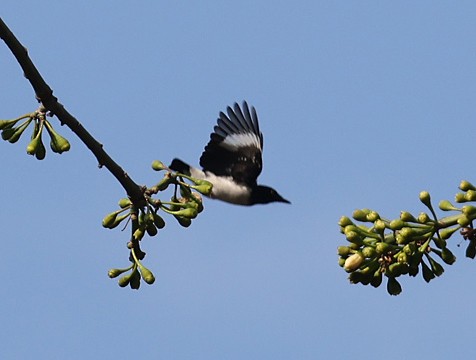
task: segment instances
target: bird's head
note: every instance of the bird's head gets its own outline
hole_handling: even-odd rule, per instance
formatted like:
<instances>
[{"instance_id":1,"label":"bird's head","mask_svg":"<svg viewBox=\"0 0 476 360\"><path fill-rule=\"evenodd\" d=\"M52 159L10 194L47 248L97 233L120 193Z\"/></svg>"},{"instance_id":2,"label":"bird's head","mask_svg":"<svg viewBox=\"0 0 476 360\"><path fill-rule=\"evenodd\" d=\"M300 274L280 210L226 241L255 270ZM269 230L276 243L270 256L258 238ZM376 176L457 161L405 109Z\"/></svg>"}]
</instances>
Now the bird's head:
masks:
<instances>
[{"instance_id":1,"label":"bird's head","mask_svg":"<svg viewBox=\"0 0 476 360\"><path fill-rule=\"evenodd\" d=\"M259 185L254 188L251 195L251 204L265 204L273 202L281 202L291 204L291 202L283 198L277 191L270 187L266 186Z\"/></svg>"}]
</instances>

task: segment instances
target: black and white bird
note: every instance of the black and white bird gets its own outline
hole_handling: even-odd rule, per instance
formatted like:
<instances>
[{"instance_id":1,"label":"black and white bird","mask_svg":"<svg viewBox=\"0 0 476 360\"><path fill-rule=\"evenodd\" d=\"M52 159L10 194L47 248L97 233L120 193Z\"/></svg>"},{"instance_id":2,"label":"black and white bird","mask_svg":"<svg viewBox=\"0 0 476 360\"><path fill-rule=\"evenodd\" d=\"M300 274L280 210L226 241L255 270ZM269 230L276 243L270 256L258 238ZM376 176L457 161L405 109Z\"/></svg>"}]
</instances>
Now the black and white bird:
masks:
<instances>
[{"instance_id":1,"label":"black and white bird","mask_svg":"<svg viewBox=\"0 0 476 360\"><path fill-rule=\"evenodd\" d=\"M259 129L258 117L254 107L250 108L245 100L241 108L236 102L233 108L227 106L227 114L220 112L214 131L210 136L210 140L200 158L200 164L203 170L191 166L178 159L173 159L169 169L200 179L205 179L214 185L210 197L234 204L244 205L265 204L273 202L291 203L280 195L272 187L257 185L257 179L262 170L263 135Z\"/></svg>"}]
</instances>

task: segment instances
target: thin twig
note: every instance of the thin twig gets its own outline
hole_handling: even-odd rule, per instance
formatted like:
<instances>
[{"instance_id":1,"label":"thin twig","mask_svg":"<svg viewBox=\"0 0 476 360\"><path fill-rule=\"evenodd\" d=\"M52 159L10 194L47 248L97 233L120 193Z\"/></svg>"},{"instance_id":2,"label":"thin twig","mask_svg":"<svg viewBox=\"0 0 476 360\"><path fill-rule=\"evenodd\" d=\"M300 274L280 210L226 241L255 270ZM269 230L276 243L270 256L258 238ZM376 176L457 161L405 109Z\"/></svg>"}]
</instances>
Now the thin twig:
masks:
<instances>
[{"instance_id":1,"label":"thin twig","mask_svg":"<svg viewBox=\"0 0 476 360\"><path fill-rule=\"evenodd\" d=\"M139 205L144 201L143 193L144 189L133 181L130 177L103 149L103 145L96 140L82 125L74 116L69 113L53 94L53 90L47 84L29 57L27 49L20 43L0 17L0 36L14 55L23 70L25 76L33 88L37 99L47 110L58 118L61 124L70 128L91 151L95 156L100 166L106 167L121 184L133 202Z\"/></svg>"}]
</instances>

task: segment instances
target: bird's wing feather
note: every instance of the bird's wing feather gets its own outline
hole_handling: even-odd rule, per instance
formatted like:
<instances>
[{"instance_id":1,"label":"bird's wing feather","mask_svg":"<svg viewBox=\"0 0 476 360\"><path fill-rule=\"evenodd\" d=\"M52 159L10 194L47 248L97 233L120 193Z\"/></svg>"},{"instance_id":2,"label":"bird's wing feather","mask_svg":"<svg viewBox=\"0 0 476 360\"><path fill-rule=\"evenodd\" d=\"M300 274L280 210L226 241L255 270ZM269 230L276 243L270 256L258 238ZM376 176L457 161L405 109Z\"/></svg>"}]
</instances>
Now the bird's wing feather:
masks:
<instances>
[{"instance_id":1,"label":"bird's wing feather","mask_svg":"<svg viewBox=\"0 0 476 360\"><path fill-rule=\"evenodd\" d=\"M236 102L233 108L227 107L227 116L221 111L216 125L208 143L200 159L200 164L205 171L210 171L219 176L230 176L237 182L252 186L256 184L256 180L262 169L262 158L263 136L259 129L258 119L255 108L251 106L251 112L246 102L243 102L242 109Z\"/></svg>"}]
</instances>

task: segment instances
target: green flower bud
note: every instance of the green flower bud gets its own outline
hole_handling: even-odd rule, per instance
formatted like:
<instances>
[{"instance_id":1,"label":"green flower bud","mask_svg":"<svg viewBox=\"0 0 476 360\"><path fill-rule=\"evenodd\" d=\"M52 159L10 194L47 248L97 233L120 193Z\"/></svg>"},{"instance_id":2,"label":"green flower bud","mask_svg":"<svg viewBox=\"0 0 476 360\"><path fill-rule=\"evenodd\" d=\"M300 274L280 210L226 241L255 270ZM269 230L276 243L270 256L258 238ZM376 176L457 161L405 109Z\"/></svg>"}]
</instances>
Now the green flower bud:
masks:
<instances>
[{"instance_id":1,"label":"green flower bud","mask_svg":"<svg viewBox=\"0 0 476 360\"><path fill-rule=\"evenodd\" d=\"M1 135L2 139L6 141L8 141L12 136L15 132L17 128L6 128L2 131Z\"/></svg>"},{"instance_id":2,"label":"green flower bud","mask_svg":"<svg viewBox=\"0 0 476 360\"><path fill-rule=\"evenodd\" d=\"M192 193L191 190L188 185L186 186L182 184L179 184L180 189L180 193L183 198L190 198Z\"/></svg>"},{"instance_id":3,"label":"green flower bud","mask_svg":"<svg viewBox=\"0 0 476 360\"><path fill-rule=\"evenodd\" d=\"M475 206L467 205L465 206L463 206L461 210L464 215L469 218L474 218L476 215L476 208Z\"/></svg>"},{"instance_id":4,"label":"green flower bud","mask_svg":"<svg viewBox=\"0 0 476 360\"><path fill-rule=\"evenodd\" d=\"M403 248L403 252L408 255L412 255L414 254L416 250L416 246L414 242L410 242L412 243L406 244Z\"/></svg>"},{"instance_id":5,"label":"green flower bud","mask_svg":"<svg viewBox=\"0 0 476 360\"><path fill-rule=\"evenodd\" d=\"M380 219L380 217L378 213L374 211L372 211L368 213L366 217L366 220L370 222L374 222L379 219Z\"/></svg>"},{"instance_id":6,"label":"green flower bud","mask_svg":"<svg viewBox=\"0 0 476 360\"><path fill-rule=\"evenodd\" d=\"M384 221L380 219L379 219L374 222L374 227L376 231L380 234L381 234L385 231L386 225Z\"/></svg>"},{"instance_id":7,"label":"green flower bud","mask_svg":"<svg viewBox=\"0 0 476 360\"><path fill-rule=\"evenodd\" d=\"M0 130L7 129L7 128L11 128L21 119L15 119L17 120L0 120Z\"/></svg>"},{"instance_id":8,"label":"green flower bud","mask_svg":"<svg viewBox=\"0 0 476 360\"><path fill-rule=\"evenodd\" d=\"M138 220L139 226L143 226L145 230L145 224L148 220L148 215L146 218L146 215L143 210L140 210Z\"/></svg>"},{"instance_id":9,"label":"green flower bud","mask_svg":"<svg viewBox=\"0 0 476 360\"><path fill-rule=\"evenodd\" d=\"M175 216L174 214L174 216L177 220L181 226L185 227L189 227L191 224L191 219L189 218L184 217L180 216Z\"/></svg>"},{"instance_id":10,"label":"green flower bud","mask_svg":"<svg viewBox=\"0 0 476 360\"><path fill-rule=\"evenodd\" d=\"M153 212L148 212L144 214L144 219L145 223L153 223L154 219L153 214Z\"/></svg>"},{"instance_id":11,"label":"green flower bud","mask_svg":"<svg viewBox=\"0 0 476 360\"><path fill-rule=\"evenodd\" d=\"M367 246L362 249L362 255L366 258L372 258L376 256L376 252L375 248L370 246Z\"/></svg>"},{"instance_id":12,"label":"green flower bud","mask_svg":"<svg viewBox=\"0 0 476 360\"><path fill-rule=\"evenodd\" d=\"M476 199L476 191L474 190L468 190L465 195L466 202L467 201L475 201Z\"/></svg>"},{"instance_id":13,"label":"green flower bud","mask_svg":"<svg viewBox=\"0 0 476 360\"><path fill-rule=\"evenodd\" d=\"M429 260L432 272L437 276L441 276L443 274L444 270L444 268L430 256L427 256L428 260Z\"/></svg>"},{"instance_id":14,"label":"green flower bud","mask_svg":"<svg viewBox=\"0 0 476 360\"><path fill-rule=\"evenodd\" d=\"M364 257L361 252L357 252L345 259L344 269L345 271L350 272L351 272L357 269L362 263L364 259Z\"/></svg>"},{"instance_id":15,"label":"green flower bud","mask_svg":"<svg viewBox=\"0 0 476 360\"><path fill-rule=\"evenodd\" d=\"M471 220L466 217L467 216L462 215L458 218L457 223L462 227L466 227L470 225L471 221Z\"/></svg>"},{"instance_id":16,"label":"green flower bud","mask_svg":"<svg viewBox=\"0 0 476 360\"><path fill-rule=\"evenodd\" d=\"M178 211L182 206L183 204L179 202L181 201L174 196L171 199L172 204L169 204L169 206L168 210L172 212ZM167 209L165 208L162 209L167 212Z\"/></svg>"},{"instance_id":17,"label":"green flower bud","mask_svg":"<svg viewBox=\"0 0 476 360\"><path fill-rule=\"evenodd\" d=\"M418 264L417 266L411 265L409 267L409 275L413 277L414 277L418 274L419 270Z\"/></svg>"},{"instance_id":18,"label":"green flower bud","mask_svg":"<svg viewBox=\"0 0 476 360\"><path fill-rule=\"evenodd\" d=\"M469 182L465 180L462 180L459 186L459 189L463 191L474 190L476 190L476 187L475 187Z\"/></svg>"},{"instance_id":19,"label":"green flower bud","mask_svg":"<svg viewBox=\"0 0 476 360\"><path fill-rule=\"evenodd\" d=\"M376 270L370 283L370 285L374 287L375 288L379 287L381 285L383 276L379 268L378 270Z\"/></svg>"},{"instance_id":20,"label":"green flower bud","mask_svg":"<svg viewBox=\"0 0 476 360\"><path fill-rule=\"evenodd\" d=\"M131 269L129 268L127 269L111 269L108 271L108 275L110 278L114 278L127 271Z\"/></svg>"},{"instance_id":21,"label":"green flower bud","mask_svg":"<svg viewBox=\"0 0 476 360\"><path fill-rule=\"evenodd\" d=\"M440 237L445 240L449 239L452 235L455 232L461 228L459 226L457 227L443 229L439 231Z\"/></svg>"},{"instance_id":22,"label":"green flower bud","mask_svg":"<svg viewBox=\"0 0 476 360\"><path fill-rule=\"evenodd\" d=\"M62 153L70 150L70 144L68 140L57 133L55 131L54 135L51 135L50 147L52 151L60 154Z\"/></svg>"},{"instance_id":23,"label":"green flower bud","mask_svg":"<svg viewBox=\"0 0 476 360\"><path fill-rule=\"evenodd\" d=\"M350 274L348 278L351 284L357 284L361 282L364 277L364 276L361 272L357 271L355 271Z\"/></svg>"},{"instance_id":24,"label":"green flower bud","mask_svg":"<svg viewBox=\"0 0 476 360\"><path fill-rule=\"evenodd\" d=\"M130 199L128 198L124 198L120 199L118 203L119 207L123 209L128 207L133 204L132 203Z\"/></svg>"},{"instance_id":25,"label":"green flower bud","mask_svg":"<svg viewBox=\"0 0 476 360\"><path fill-rule=\"evenodd\" d=\"M199 179L190 177L188 178L196 185L207 185L212 184L208 181L203 179Z\"/></svg>"},{"instance_id":26,"label":"green flower bud","mask_svg":"<svg viewBox=\"0 0 476 360\"><path fill-rule=\"evenodd\" d=\"M106 216L102 221L102 226L106 228L110 228L114 223L118 214L117 212L114 212L107 215Z\"/></svg>"},{"instance_id":27,"label":"green flower bud","mask_svg":"<svg viewBox=\"0 0 476 360\"><path fill-rule=\"evenodd\" d=\"M430 195L428 191L423 191L419 193L419 198L422 203L429 208L431 208L431 199Z\"/></svg>"},{"instance_id":28,"label":"green flower bud","mask_svg":"<svg viewBox=\"0 0 476 360\"><path fill-rule=\"evenodd\" d=\"M357 232L359 228L356 226L352 224L353 225L347 225L344 229L344 234L348 233L349 232Z\"/></svg>"},{"instance_id":29,"label":"green flower bud","mask_svg":"<svg viewBox=\"0 0 476 360\"><path fill-rule=\"evenodd\" d=\"M114 278L123 273L122 272L122 271L118 269L111 269L108 271L108 275L110 278Z\"/></svg>"},{"instance_id":30,"label":"green flower bud","mask_svg":"<svg viewBox=\"0 0 476 360\"><path fill-rule=\"evenodd\" d=\"M8 139L8 140L10 143L14 143L18 141L21 136L30 123L31 121L31 119L29 119L17 128L16 127L14 131L11 135ZM5 129L4 131L8 130L9 129Z\"/></svg>"},{"instance_id":31,"label":"green flower bud","mask_svg":"<svg viewBox=\"0 0 476 360\"><path fill-rule=\"evenodd\" d=\"M140 270L142 277L146 283L150 285L154 283L155 282L155 278L153 274L150 270L143 266L140 266Z\"/></svg>"},{"instance_id":32,"label":"green flower bud","mask_svg":"<svg viewBox=\"0 0 476 360\"><path fill-rule=\"evenodd\" d=\"M366 262L366 266L361 266L360 268L360 272L363 274L371 274L373 277L374 272L378 269L380 268L380 264L374 259L371 260ZM370 282L370 277L369 280Z\"/></svg>"},{"instance_id":33,"label":"green flower bud","mask_svg":"<svg viewBox=\"0 0 476 360\"><path fill-rule=\"evenodd\" d=\"M51 139L50 144L52 151L60 154L69 150L70 148L70 144L67 139L63 137L56 132L51 124L46 120L45 119L44 123L49 134Z\"/></svg>"},{"instance_id":34,"label":"green flower bud","mask_svg":"<svg viewBox=\"0 0 476 360\"><path fill-rule=\"evenodd\" d=\"M474 240L470 241L466 249L466 257L473 259L476 257L476 241L472 241Z\"/></svg>"},{"instance_id":35,"label":"green flower bud","mask_svg":"<svg viewBox=\"0 0 476 360\"><path fill-rule=\"evenodd\" d=\"M401 219L395 219L390 222L389 227L390 229L396 231L394 230L399 230L406 225L405 224Z\"/></svg>"},{"instance_id":36,"label":"green flower bud","mask_svg":"<svg viewBox=\"0 0 476 360\"><path fill-rule=\"evenodd\" d=\"M353 250L360 250L362 243L358 244L350 242L348 245L349 248Z\"/></svg>"},{"instance_id":37,"label":"green flower bud","mask_svg":"<svg viewBox=\"0 0 476 360\"><path fill-rule=\"evenodd\" d=\"M346 237L348 241L353 242L357 244L362 244L362 241L368 236L366 235L371 235L371 233L367 227L363 226L358 226L348 225L344 230L344 234Z\"/></svg>"},{"instance_id":38,"label":"green flower bud","mask_svg":"<svg viewBox=\"0 0 476 360\"><path fill-rule=\"evenodd\" d=\"M418 217L418 219L417 219L419 223L424 224L429 223L427 222L431 221L431 220L428 214L423 212L421 212Z\"/></svg>"},{"instance_id":39,"label":"green flower bud","mask_svg":"<svg viewBox=\"0 0 476 360\"><path fill-rule=\"evenodd\" d=\"M130 216L130 214L129 213L118 216L117 216L114 221L110 226L107 226L108 229L113 229L119 225L122 221Z\"/></svg>"},{"instance_id":40,"label":"green flower bud","mask_svg":"<svg viewBox=\"0 0 476 360\"><path fill-rule=\"evenodd\" d=\"M31 155L35 155L36 152L38 148L41 138L40 137L36 137L31 140L26 149L27 154Z\"/></svg>"},{"instance_id":41,"label":"green flower bud","mask_svg":"<svg viewBox=\"0 0 476 360\"><path fill-rule=\"evenodd\" d=\"M455 196L455 200L457 203L461 203L466 202L465 193L457 193Z\"/></svg>"},{"instance_id":42,"label":"green flower bud","mask_svg":"<svg viewBox=\"0 0 476 360\"><path fill-rule=\"evenodd\" d=\"M391 248L389 244L382 242L378 242L375 247L376 252L380 255L385 254L390 250L391 250Z\"/></svg>"},{"instance_id":43,"label":"green flower bud","mask_svg":"<svg viewBox=\"0 0 476 360\"><path fill-rule=\"evenodd\" d=\"M353 224L352 220L348 217L346 216L342 216L339 220L338 225L342 228L344 228L348 225L353 225Z\"/></svg>"},{"instance_id":44,"label":"green flower bud","mask_svg":"<svg viewBox=\"0 0 476 360\"><path fill-rule=\"evenodd\" d=\"M415 232L413 228L409 227L404 227L399 231L399 235L400 234L406 238L410 238L414 236L415 236Z\"/></svg>"},{"instance_id":45,"label":"green flower bud","mask_svg":"<svg viewBox=\"0 0 476 360\"><path fill-rule=\"evenodd\" d=\"M439 204L439 208L444 211L458 211L459 209L454 206L450 201L446 200L441 200Z\"/></svg>"},{"instance_id":46,"label":"green flower bud","mask_svg":"<svg viewBox=\"0 0 476 360\"><path fill-rule=\"evenodd\" d=\"M183 217L191 219L195 219L198 214L198 210L192 207L188 207L177 211L176 211L174 215Z\"/></svg>"},{"instance_id":47,"label":"green flower bud","mask_svg":"<svg viewBox=\"0 0 476 360\"><path fill-rule=\"evenodd\" d=\"M213 186L210 182L206 182L192 186L190 187L201 193L204 195L208 196L211 194Z\"/></svg>"},{"instance_id":48,"label":"green flower bud","mask_svg":"<svg viewBox=\"0 0 476 360\"><path fill-rule=\"evenodd\" d=\"M179 201L184 204L184 208L192 208L196 210L198 214L201 203L192 199L193 196L188 197L190 198L180 198Z\"/></svg>"},{"instance_id":49,"label":"green flower bud","mask_svg":"<svg viewBox=\"0 0 476 360\"><path fill-rule=\"evenodd\" d=\"M446 248L447 245L446 240L443 239L437 236L433 238L433 240L436 246L440 249Z\"/></svg>"},{"instance_id":50,"label":"green flower bud","mask_svg":"<svg viewBox=\"0 0 476 360\"><path fill-rule=\"evenodd\" d=\"M151 189L156 192L165 190L174 180L174 178L168 175L170 174L166 173L159 183L158 183Z\"/></svg>"},{"instance_id":51,"label":"green flower bud","mask_svg":"<svg viewBox=\"0 0 476 360\"><path fill-rule=\"evenodd\" d=\"M346 238L348 241L359 245L362 244L362 237L357 232L353 231L349 231L345 233Z\"/></svg>"},{"instance_id":52,"label":"green flower bud","mask_svg":"<svg viewBox=\"0 0 476 360\"><path fill-rule=\"evenodd\" d=\"M452 252L447 248L443 248L441 252L441 256L444 262L449 265L453 264L456 260L456 258Z\"/></svg>"},{"instance_id":53,"label":"green flower bud","mask_svg":"<svg viewBox=\"0 0 476 360\"><path fill-rule=\"evenodd\" d=\"M367 285L371 282L373 278L373 274L371 273L366 274L360 273L362 274L360 282L361 282L361 284L366 286ZM351 274L352 276L352 273Z\"/></svg>"},{"instance_id":54,"label":"green flower bud","mask_svg":"<svg viewBox=\"0 0 476 360\"><path fill-rule=\"evenodd\" d=\"M27 120L23 124L16 128L8 129L4 129L2 132L2 138L4 133L7 135L5 136L10 135L8 139L4 138L4 140L7 140L11 143L16 143L30 123L31 119Z\"/></svg>"},{"instance_id":55,"label":"green flower bud","mask_svg":"<svg viewBox=\"0 0 476 360\"><path fill-rule=\"evenodd\" d=\"M157 235L158 231L158 230L154 224L155 223L148 223L146 227L146 230L149 236L152 237Z\"/></svg>"},{"instance_id":56,"label":"green flower bud","mask_svg":"<svg viewBox=\"0 0 476 360\"><path fill-rule=\"evenodd\" d=\"M422 273L424 279L427 283L431 281L431 280L435 278L435 276L432 271L424 261L421 261Z\"/></svg>"},{"instance_id":57,"label":"green flower bud","mask_svg":"<svg viewBox=\"0 0 476 360\"><path fill-rule=\"evenodd\" d=\"M402 263L399 265L401 265L399 269L400 273L400 275L405 275L409 274L410 268L409 264L408 263L404 264Z\"/></svg>"},{"instance_id":58,"label":"green flower bud","mask_svg":"<svg viewBox=\"0 0 476 360\"><path fill-rule=\"evenodd\" d=\"M409 212L405 211L401 211L400 216L400 220L402 220L404 222L417 222L416 218Z\"/></svg>"},{"instance_id":59,"label":"green flower bud","mask_svg":"<svg viewBox=\"0 0 476 360\"><path fill-rule=\"evenodd\" d=\"M343 267L345 263L345 258L341 257L340 257L338 261L338 265L341 267Z\"/></svg>"},{"instance_id":60,"label":"green flower bud","mask_svg":"<svg viewBox=\"0 0 476 360\"><path fill-rule=\"evenodd\" d=\"M368 209L357 209L353 212L352 216L355 220L364 222L367 221L367 213L368 215L370 211L365 211Z\"/></svg>"},{"instance_id":61,"label":"green flower bud","mask_svg":"<svg viewBox=\"0 0 476 360\"><path fill-rule=\"evenodd\" d=\"M159 171L167 169L167 168L162 162L158 160L154 160L152 164L152 169L156 171Z\"/></svg>"},{"instance_id":62,"label":"green flower bud","mask_svg":"<svg viewBox=\"0 0 476 360\"><path fill-rule=\"evenodd\" d=\"M165 222L162 217L155 213L152 213L154 225L159 229L161 229L165 227Z\"/></svg>"},{"instance_id":63,"label":"green flower bud","mask_svg":"<svg viewBox=\"0 0 476 360\"><path fill-rule=\"evenodd\" d=\"M396 240L397 244L402 245L403 245L410 241L411 239L404 236L403 235L401 232L398 232L396 235Z\"/></svg>"},{"instance_id":64,"label":"green flower bud","mask_svg":"<svg viewBox=\"0 0 476 360\"><path fill-rule=\"evenodd\" d=\"M355 272L350 273L348 278L349 280L352 284L356 284L360 283L363 285L368 285L371 281L373 277L373 275L372 273L364 274L363 273L359 271L355 271Z\"/></svg>"},{"instance_id":65,"label":"green flower bud","mask_svg":"<svg viewBox=\"0 0 476 360\"><path fill-rule=\"evenodd\" d=\"M407 237L406 232L399 231L395 237L395 239L398 245L403 245L407 244L412 241L413 241L413 237L412 236L408 236Z\"/></svg>"},{"instance_id":66,"label":"green flower bud","mask_svg":"<svg viewBox=\"0 0 476 360\"><path fill-rule=\"evenodd\" d=\"M388 279L387 286L387 291L390 295L395 296L400 294L402 290L402 288L399 282L393 277L389 277Z\"/></svg>"},{"instance_id":67,"label":"green flower bud","mask_svg":"<svg viewBox=\"0 0 476 360\"><path fill-rule=\"evenodd\" d=\"M39 160L43 160L45 158L46 154L46 149L40 137L40 140L35 153L35 157Z\"/></svg>"},{"instance_id":68,"label":"green flower bud","mask_svg":"<svg viewBox=\"0 0 476 360\"><path fill-rule=\"evenodd\" d=\"M411 267L415 267L420 265L421 260L422 262L422 257L423 255L421 251L420 253L420 248L417 248L417 251L409 257L409 263Z\"/></svg>"},{"instance_id":69,"label":"green flower bud","mask_svg":"<svg viewBox=\"0 0 476 360\"><path fill-rule=\"evenodd\" d=\"M398 263L407 264L408 262L408 255L403 251L402 251L398 253L397 257L397 261Z\"/></svg>"},{"instance_id":70,"label":"green flower bud","mask_svg":"<svg viewBox=\"0 0 476 360\"><path fill-rule=\"evenodd\" d=\"M140 288L140 284L141 276L137 268L132 272L130 279L129 285L131 288L136 290Z\"/></svg>"},{"instance_id":71,"label":"green flower bud","mask_svg":"<svg viewBox=\"0 0 476 360\"><path fill-rule=\"evenodd\" d=\"M337 249L337 254L340 256L346 256L350 254L350 250L349 247L345 246L339 246Z\"/></svg>"},{"instance_id":72,"label":"green flower bud","mask_svg":"<svg viewBox=\"0 0 476 360\"><path fill-rule=\"evenodd\" d=\"M397 262L396 263L392 263L388 268L386 274L391 277L398 277L404 273L407 266L406 264Z\"/></svg>"},{"instance_id":73,"label":"green flower bud","mask_svg":"<svg viewBox=\"0 0 476 360\"><path fill-rule=\"evenodd\" d=\"M130 282L131 277L132 273L130 274L125 275L118 280L118 283L120 287L124 287L128 285Z\"/></svg>"}]
</instances>

